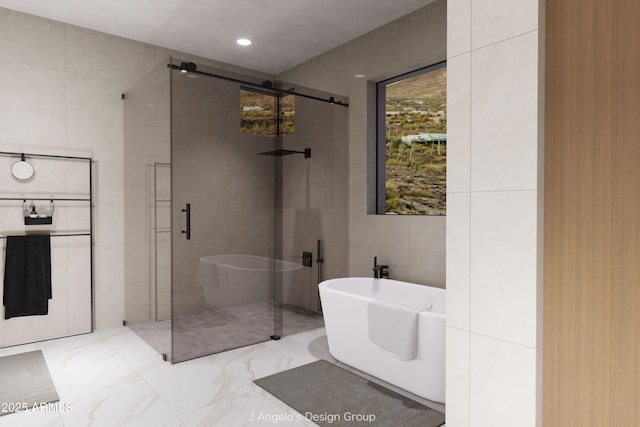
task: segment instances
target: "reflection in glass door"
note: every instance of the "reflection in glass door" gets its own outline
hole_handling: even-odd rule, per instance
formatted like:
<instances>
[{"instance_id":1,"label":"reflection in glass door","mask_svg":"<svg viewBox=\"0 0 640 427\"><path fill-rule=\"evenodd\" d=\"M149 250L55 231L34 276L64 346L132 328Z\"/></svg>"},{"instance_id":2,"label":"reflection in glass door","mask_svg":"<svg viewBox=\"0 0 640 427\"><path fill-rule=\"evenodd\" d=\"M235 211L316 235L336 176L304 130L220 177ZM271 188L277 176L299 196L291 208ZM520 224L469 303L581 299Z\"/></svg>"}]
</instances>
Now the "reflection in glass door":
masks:
<instances>
[{"instance_id":1,"label":"reflection in glass door","mask_svg":"<svg viewBox=\"0 0 640 427\"><path fill-rule=\"evenodd\" d=\"M346 99L308 90L303 94L288 85L283 90L278 82L249 82L249 78L174 60L171 75L171 309L172 352L170 359L174 363L321 327L323 323L318 301L317 285L320 278L342 277L348 274L348 174L348 112ZM320 243L329 250L319 253Z\"/></svg>"},{"instance_id":2,"label":"reflection in glass door","mask_svg":"<svg viewBox=\"0 0 640 427\"><path fill-rule=\"evenodd\" d=\"M172 95L172 165L171 169L172 195L172 363L178 362L267 340L274 334L274 264L273 259L274 237L274 158L256 154L274 149L274 138L267 136L246 135L240 131L239 99L241 88L239 83L174 70L171 77Z\"/></svg>"}]
</instances>

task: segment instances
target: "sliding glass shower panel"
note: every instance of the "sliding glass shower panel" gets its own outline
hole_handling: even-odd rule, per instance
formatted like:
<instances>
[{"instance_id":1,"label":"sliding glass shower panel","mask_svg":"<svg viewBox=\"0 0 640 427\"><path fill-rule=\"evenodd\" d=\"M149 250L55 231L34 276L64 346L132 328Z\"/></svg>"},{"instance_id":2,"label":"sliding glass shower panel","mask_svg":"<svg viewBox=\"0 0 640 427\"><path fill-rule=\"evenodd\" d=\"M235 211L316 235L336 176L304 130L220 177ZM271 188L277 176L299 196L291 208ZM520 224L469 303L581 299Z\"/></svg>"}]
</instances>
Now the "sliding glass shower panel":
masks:
<instances>
[{"instance_id":1,"label":"sliding glass shower panel","mask_svg":"<svg viewBox=\"0 0 640 427\"><path fill-rule=\"evenodd\" d=\"M221 73L198 65L196 71L173 70L171 74L172 118L171 134L172 142L171 191L172 242L172 362L178 362L267 340L274 334L274 158L256 153L275 150L273 137L250 135L241 132L240 105L241 83L205 75ZM173 63L180 65L181 61L174 59Z\"/></svg>"},{"instance_id":2,"label":"sliding glass shower panel","mask_svg":"<svg viewBox=\"0 0 640 427\"><path fill-rule=\"evenodd\" d=\"M293 275L284 278L282 285L282 335L289 335L319 328L324 326L317 285L320 281L328 278L348 276L348 222L349 203L348 196L349 174L348 115L347 100L336 95L317 91L307 88L296 87L296 91L302 93L295 96L295 132L281 136L284 149L298 152L308 150L310 156L298 155L285 156L277 170L280 183L277 195L279 217L276 238L280 248L277 258L294 263L302 263L302 268ZM325 102L331 98L344 104Z\"/></svg>"}]
</instances>

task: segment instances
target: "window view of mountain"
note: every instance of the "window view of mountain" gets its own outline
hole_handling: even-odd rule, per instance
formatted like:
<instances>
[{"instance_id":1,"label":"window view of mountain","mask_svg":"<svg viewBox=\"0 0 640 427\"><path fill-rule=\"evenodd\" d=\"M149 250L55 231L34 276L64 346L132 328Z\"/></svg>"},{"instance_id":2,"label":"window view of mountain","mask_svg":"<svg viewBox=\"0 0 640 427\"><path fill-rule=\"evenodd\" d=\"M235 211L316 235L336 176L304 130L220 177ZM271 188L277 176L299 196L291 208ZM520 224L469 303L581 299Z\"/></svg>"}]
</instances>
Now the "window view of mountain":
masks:
<instances>
[{"instance_id":1,"label":"window view of mountain","mask_svg":"<svg viewBox=\"0 0 640 427\"><path fill-rule=\"evenodd\" d=\"M446 67L386 85L386 214L407 214L446 215L446 153L447 149L446 126Z\"/></svg>"}]
</instances>

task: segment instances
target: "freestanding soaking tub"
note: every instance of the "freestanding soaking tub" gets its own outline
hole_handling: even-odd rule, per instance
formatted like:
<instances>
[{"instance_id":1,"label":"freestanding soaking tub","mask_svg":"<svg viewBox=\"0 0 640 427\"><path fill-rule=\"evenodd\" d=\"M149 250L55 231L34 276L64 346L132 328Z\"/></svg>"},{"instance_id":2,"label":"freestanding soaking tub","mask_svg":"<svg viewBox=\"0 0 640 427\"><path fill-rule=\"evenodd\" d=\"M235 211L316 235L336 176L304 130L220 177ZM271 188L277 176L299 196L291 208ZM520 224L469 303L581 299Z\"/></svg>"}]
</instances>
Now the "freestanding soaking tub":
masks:
<instances>
[{"instance_id":1,"label":"freestanding soaking tub","mask_svg":"<svg viewBox=\"0 0 640 427\"><path fill-rule=\"evenodd\" d=\"M337 360L424 398L437 402L444 403L445 399L445 322L446 290L388 279L358 278L339 278L325 281L319 284L320 293L330 354ZM402 309L417 312L417 352L413 360L404 361L396 354L381 347L370 339L369 318L369 304L375 300L390 306L398 306Z\"/></svg>"},{"instance_id":2,"label":"freestanding soaking tub","mask_svg":"<svg viewBox=\"0 0 640 427\"><path fill-rule=\"evenodd\" d=\"M218 308L248 304L266 301L273 297L273 283L282 283L283 295L283 301L288 302L292 297L290 296L298 282L296 273L303 268L301 264L282 260L275 260L270 258L250 255L213 255L200 258L198 270L198 285L204 288L205 300L208 305Z\"/></svg>"}]
</instances>

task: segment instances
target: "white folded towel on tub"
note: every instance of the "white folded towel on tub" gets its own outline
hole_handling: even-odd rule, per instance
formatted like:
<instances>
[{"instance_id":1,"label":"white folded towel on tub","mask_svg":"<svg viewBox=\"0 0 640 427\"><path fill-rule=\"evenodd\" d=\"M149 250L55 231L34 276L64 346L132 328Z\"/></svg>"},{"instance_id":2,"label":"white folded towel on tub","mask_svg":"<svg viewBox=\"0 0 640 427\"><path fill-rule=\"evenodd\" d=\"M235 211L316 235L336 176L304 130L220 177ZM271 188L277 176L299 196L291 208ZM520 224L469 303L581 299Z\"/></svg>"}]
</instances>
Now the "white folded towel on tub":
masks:
<instances>
[{"instance_id":1,"label":"white folded towel on tub","mask_svg":"<svg viewBox=\"0 0 640 427\"><path fill-rule=\"evenodd\" d=\"M417 355L418 343L418 314L420 310L391 303L379 300L374 300L368 303L368 334L371 341L386 350L394 353L398 355L402 361L407 361L415 359Z\"/></svg>"}]
</instances>

